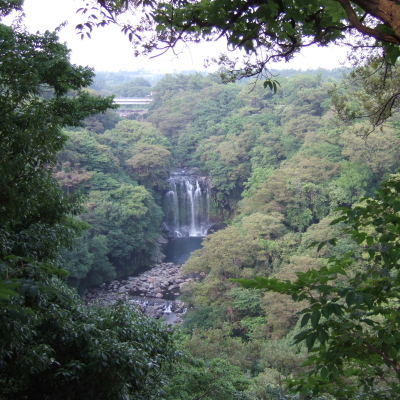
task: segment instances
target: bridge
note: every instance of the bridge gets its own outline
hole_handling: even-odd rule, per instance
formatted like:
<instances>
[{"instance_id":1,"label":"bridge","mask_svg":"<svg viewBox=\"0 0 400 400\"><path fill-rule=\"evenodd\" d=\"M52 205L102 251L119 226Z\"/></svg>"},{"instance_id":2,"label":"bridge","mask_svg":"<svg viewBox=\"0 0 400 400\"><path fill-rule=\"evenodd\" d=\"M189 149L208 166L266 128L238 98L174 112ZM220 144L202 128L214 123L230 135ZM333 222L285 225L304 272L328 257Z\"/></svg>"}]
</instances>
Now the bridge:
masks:
<instances>
[{"instance_id":1,"label":"bridge","mask_svg":"<svg viewBox=\"0 0 400 400\"><path fill-rule=\"evenodd\" d=\"M146 105L150 104L153 100L152 98L114 98L113 102L115 103L113 104L126 105Z\"/></svg>"}]
</instances>

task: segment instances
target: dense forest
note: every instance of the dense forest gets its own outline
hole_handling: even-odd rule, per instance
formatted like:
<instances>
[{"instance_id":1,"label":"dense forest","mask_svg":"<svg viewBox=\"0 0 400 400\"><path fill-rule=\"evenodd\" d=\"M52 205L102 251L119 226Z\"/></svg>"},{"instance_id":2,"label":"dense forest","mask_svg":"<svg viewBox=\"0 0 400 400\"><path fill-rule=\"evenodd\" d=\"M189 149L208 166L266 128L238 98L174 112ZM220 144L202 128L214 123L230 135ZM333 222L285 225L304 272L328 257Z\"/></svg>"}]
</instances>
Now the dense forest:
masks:
<instances>
[{"instance_id":1,"label":"dense forest","mask_svg":"<svg viewBox=\"0 0 400 400\"><path fill-rule=\"evenodd\" d=\"M384 58L372 57L353 70L270 71L270 77L263 81L241 72L239 82L229 82L229 71L221 69L219 74L187 73L159 76L144 71L98 72L71 64L67 47L58 41L57 33L34 34L0 24L0 100L1 108L0 199L0 399L37 399L294 400L395 399L399 397L399 271L400 151L396 55L388 46ZM111 306L87 305L80 297L88 288L131 275L163 259L160 243L165 241L163 199L168 191L168 176L175 168L190 169L206 179L210 201L210 229L201 246L182 267L183 274L200 277L183 286L181 298L189 307L181 326L170 326L149 317L122 300ZM148 109L119 116L111 95L123 97L152 97ZM22 7L22 1L0 1L0 17ZM391 65L382 63L389 56L395 59Z\"/></svg>"},{"instance_id":2,"label":"dense forest","mask_svg":"<svg viewBox=\"0 0 400 400\"><path fill-rule=\"evenodd\" d=\"M66 131L70 139L58 157L54 174L66 193L79 192L85 194L86 210L80 218L91 226L71 251L63 251L61 264L70 272L69 283L81 289L132 273L138 268L161 257L156 242L163 216L161 199L166 194L168 173L174 166L195 168L209 178L214 226L203 242L203 249L195 251L183 269L184 273L204 274L204 279L187 286L182 297L190 306L182 327L184 349L196 360L210 366L222 361L226 368L237 368L237 372L226 372L226 376L242 377L241 385L228 379L234 391L209 393L205 398L231 398L233 392L245 398L291 398L282 383L285 379L298 377L305 372L306 346L293 346L293 338L299 331L299 313L304 307L304 303L295 303L286 295L242 288L229 279L259 276L292 280L296 273L326 266L330 257L340 258L350 251L354 260L351 270L355 273L368 267L366 249L343 233L341 224L329 224L338 217L338 207L350 207L362 197L373 196L379 184L399 167L397 119L393 117L381 130L362 136L363 122L343 121L333 105L335 93L345 90L350 99L348 107L355 109L360 106L351 78L338 79L345 71L292 71L278 78L280 86L275 95L256 81L223 85L218 75L187 74L167 75L152 86L141 80L144 87L151 87L153 102L146 116L139 121L131 119L117 120L112 113L86 120L83 128ZM194 389L187 382L188 366L184 365L172 381L172 388L177 377L182 380L179 395L172 391L174 398L183 398ZM329 245L318 251L308 245L337 237L336 246Z\"/></svg>"}]
</instances>

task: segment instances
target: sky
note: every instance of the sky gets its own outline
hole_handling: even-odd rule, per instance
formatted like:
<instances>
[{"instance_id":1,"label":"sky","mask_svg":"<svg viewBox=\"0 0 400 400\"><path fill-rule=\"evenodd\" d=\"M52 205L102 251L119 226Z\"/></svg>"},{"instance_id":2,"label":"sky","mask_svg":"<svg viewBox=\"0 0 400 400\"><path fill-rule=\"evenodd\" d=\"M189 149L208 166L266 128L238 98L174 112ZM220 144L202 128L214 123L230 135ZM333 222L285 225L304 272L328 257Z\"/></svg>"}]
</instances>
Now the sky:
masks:
<instances>
[{"instance_id":1,"label":"sky","mask_svg":"<svg viewBox=\"0 0 400 400\"><path fill-rule=\"evenodd\" d=\"M95 29L92 33L92 38L81 39L74 26L82 22L82 15L75 12L85 4L85 0L25 0L24 6L26 17L24 22L28 30L32 32L53 30L63 22L68 21L67 26L62 29L59 35L62 42L66 42L71 50L71 61L76 64L93 67L97 71L135 71L142 68L148 71L160 73L169 73L187 70L204 70L204 60L207 56L214 57L226 50L224 45L220 42L197 45L192 45L177 57L171 53L151 59L143 57L134 57L132 47L126 36L120 32L119 28L115 26ZM330 69L342 66L340 62L344 60L346 51L337 47L323 48L311 47L304 50L288 63L273 64L272 68L280 69L289 68L304 70L322 68ZM9 18L4 23L11 23ZM206 70L212 72L213 68Z\"/></svg>"}]
</instances>

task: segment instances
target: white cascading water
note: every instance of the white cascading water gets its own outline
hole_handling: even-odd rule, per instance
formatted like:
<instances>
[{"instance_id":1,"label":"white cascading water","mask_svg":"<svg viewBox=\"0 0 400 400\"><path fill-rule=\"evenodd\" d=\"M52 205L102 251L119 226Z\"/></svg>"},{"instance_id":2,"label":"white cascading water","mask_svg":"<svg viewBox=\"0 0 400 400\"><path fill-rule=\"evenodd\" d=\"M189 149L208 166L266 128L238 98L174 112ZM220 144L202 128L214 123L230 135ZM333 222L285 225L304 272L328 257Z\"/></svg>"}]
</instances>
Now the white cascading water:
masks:
<instances>
[{"instance_id":1,"label":"white cascading water","mask_svg":"<svg viewBox=\"0 0 400 400\"><path fill-rule=\"evenodd\" d=\"M198 179L187 175L175 174L169 178L169 190L166 197L166 220L163 225L172 237L205 237L209 228L209 196L207 187L203 188Z\"/></svg>"},{"instance_id":2,"label":"white cascading water","mask_svg":"<svg viewBox=\"0 0 400 400\"><path fill-rule=\"evenodd\" d=\"M176 185L174 181L170 181L169 184L169 190L167 193L167 203L172 205L172 210L173 220L174 230L180 231L179 224L179 211L178 198Z\"/></svg>"},{"instance_id":3,"label":"white cascading water","mask_svg":"<svg viewBox=\"0 0 400 400\"><path fill-rule=\"evenodd\" d=\"M194 188L192 184L187 180L185 180L186 193L185 194L187 203L187 207L189 211L190 220L189 225L189 236L199 236L196 234L195 207L195 202L193 190Z\"/></svg>"}]
</instances>

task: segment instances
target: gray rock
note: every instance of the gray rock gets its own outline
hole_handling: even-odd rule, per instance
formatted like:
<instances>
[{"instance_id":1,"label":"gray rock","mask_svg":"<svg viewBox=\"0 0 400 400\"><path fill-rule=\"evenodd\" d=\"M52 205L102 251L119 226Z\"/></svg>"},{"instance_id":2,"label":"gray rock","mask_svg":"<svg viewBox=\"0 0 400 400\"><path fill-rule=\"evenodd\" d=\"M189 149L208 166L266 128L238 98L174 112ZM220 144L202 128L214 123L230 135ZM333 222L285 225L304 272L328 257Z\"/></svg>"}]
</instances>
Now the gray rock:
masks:
<instances>
[{"instance_id":1,"label":"gray rock","mask_svg":"<svg viewBox=\"0 0 400 400\"><path fill-rule=\"evenodd\" d=\"M151 317L156 317L157 313L157 311L154 306L147 306L145 310L145 314Z\"/></svg>"}]
</instances>

